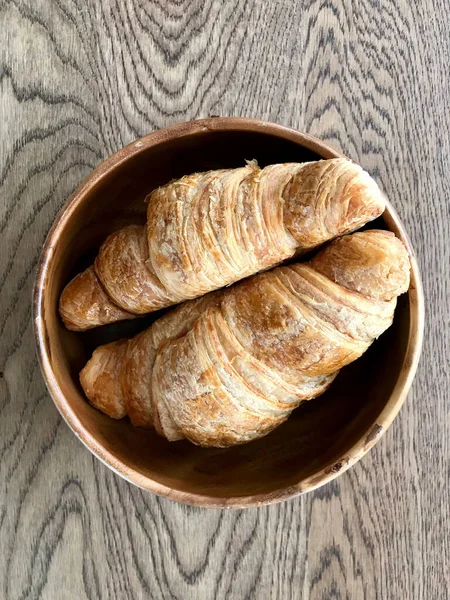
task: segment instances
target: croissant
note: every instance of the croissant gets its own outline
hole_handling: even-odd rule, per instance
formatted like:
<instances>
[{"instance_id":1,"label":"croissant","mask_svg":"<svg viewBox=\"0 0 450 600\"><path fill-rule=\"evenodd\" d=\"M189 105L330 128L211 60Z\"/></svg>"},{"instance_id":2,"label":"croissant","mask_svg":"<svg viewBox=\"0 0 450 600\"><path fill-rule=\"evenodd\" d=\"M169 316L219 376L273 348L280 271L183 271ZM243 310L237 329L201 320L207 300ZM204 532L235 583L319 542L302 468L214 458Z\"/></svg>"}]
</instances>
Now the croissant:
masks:
<instances>
[{"instance_id":1,"label":"croissant","mask_svg":"<svg viewBox=\"0 0 450 600\"><path fill-rule=\"evenodd\" d=\"M152 426L170 441L186 438L199 445L223 447L239 444L264 436L284 421L299 404L324 392L342 367L360 357L375 339L392 324L397 296L408 290L410 266L406 248L391 232L371 230L336 239L307 263L282 266L254 276L229 288L217 291L179 306L155 322L150 328L131 339L114 342L98 348L80 374L81 383L90 403L117 420L128 414L133 425Z\"/></svg>"},{"instance_id":2,"label":"croissant","mask_svg":"<svg viewBox=\"0 0 450 600\"><path fill-rule=\"evenodd\" d=\"M309 250L333 238L357 229L383 212L385 204L382 194L376 184L362 168L346 159L334 159L302 164L277 164L261 169L253 162L242 168L213 171L186 176L154 191L148 196L147 226L128 226L110 235L100 248L95 264L69 282L60 297L60 313L66 326L73 330L83 330L146 313L202 295L274 266L298 253Z\"/></svg>"}]
</instances>

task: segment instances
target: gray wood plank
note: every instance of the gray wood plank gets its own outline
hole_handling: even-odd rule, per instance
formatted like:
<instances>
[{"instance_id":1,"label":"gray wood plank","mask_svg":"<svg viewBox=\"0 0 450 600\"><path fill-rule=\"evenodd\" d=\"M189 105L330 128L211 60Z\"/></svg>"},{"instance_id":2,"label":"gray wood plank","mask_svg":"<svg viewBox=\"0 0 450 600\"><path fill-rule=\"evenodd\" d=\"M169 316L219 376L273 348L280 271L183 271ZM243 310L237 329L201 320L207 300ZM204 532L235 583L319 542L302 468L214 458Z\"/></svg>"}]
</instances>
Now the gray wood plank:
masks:
<instances>
[{"instance_id":1,"label":"gray wood plank","mask_svg":"<svg viewBox=\"0 0 450 600\"><path fill-rule=\"evenodd\" d=\"M2 249L0 256L1 307L0 320L0 596L6 600L46 598L163 598L216 600L236 598L325 599L447 599L450 586L449 427L450 202L449 198L450 56L446 1L308 0L151 1L137 0L0 0L0 214ZM186 507L146 494L118 478L89 454L61 420L45 390L35 358L30 299L40 248L55 215L75 187L103 158L140 135L178 121L212 114L254 116L300 128L331 142L367 168L383 187L409 229L422 268L427 302L427 325L423 359L409 399L387 435L358 465L331 484L311 494L276 506L242 511L220 511Z\"/></svg>"}]
</instances>

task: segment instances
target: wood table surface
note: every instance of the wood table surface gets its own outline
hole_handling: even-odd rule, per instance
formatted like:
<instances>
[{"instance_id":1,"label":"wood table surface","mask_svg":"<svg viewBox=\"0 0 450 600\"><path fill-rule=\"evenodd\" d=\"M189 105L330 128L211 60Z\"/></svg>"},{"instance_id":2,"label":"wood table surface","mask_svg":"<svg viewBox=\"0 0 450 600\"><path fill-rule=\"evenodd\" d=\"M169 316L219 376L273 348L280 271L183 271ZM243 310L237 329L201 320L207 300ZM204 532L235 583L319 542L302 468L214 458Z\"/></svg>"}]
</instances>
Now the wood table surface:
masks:
<instances>
[{"instance_id":1,"label":"wood table surface","mask_svg":"<svg viewBox=\"0 0 450 600\"><path fill-rule=\"evenodd\" d=\"M444 600L450 597L450 403L449 399L450 245L450 38L448 28L448 0L302 0L170 0L0 0L0 120L1 276L0 533L0 599L50 599L321 599ZM424 351L412 390L397 420L378 445L351 470L317 491L279 505L256 509L223 511L188 507L148 494L120 479L90 454L68 429L48 396L36 360L32 326L31 295L40 249L54 218L70 194L97 164L110 154L141 135L179 121L211 115L255 116L288 125L323 138L363 165L382 186L402 218L412 238L423 274L427 309Z\"/></svg>"}]
</instances>

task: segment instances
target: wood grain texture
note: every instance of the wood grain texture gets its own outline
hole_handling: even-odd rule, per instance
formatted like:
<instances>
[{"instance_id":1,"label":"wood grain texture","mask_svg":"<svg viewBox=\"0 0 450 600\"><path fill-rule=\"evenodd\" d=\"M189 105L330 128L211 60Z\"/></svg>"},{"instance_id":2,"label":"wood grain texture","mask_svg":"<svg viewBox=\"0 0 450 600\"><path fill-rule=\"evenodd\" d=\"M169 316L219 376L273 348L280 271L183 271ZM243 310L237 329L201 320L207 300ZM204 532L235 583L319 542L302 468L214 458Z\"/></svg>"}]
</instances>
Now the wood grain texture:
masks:
<instances>
[{"instance_id":1,"label":"wood grain texture","mask_svg":"<svg viewBox=\"0 0 450 600\"><path fill-rule=\"evenodd\" d=\"M88 598L229 599L233 598L328 599L447 599L450 586L449 419L450 210L449 75L450 40L446 20L446 0L380 2L376 0L243 1L79 0L4 0L0 2L0 220L2 247L0 258L1 311L0 318L0 597L7 599ZM31 290L40 249L54 216L77 185L101 159L138 136L173 122L213 114L260 117L302 129L325 139L365 166L384 188L410 232L422 268L428 309L424 353L411 395L392 428L370 454L339 479L316 492L277 506L243 511L223 511L189 508L149 495L119 479L84 449L60 418L44 388L35 357L31 320Z\"/></svg>"}]
</instances>

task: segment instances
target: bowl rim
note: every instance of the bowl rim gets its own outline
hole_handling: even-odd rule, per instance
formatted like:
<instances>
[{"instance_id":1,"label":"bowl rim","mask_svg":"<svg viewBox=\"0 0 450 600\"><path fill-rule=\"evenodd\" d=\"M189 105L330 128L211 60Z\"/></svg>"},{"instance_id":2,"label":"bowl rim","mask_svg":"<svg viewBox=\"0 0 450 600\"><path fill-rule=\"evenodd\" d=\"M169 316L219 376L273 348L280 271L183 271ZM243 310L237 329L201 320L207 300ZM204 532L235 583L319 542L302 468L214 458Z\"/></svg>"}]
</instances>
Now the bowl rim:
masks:
<instances>
[{"instance_id":1,"label":"bowl rim","mask_svg":"<svg viewBox=\"0 0 450 600\"><path fill-rule=\"evenodd\" d=\"M266 493L233 497L216 497L173 489L150 478L119 459L102 445L84 426L62 392L54 373L49 358L43 304L49 269L55 254L55 242L63 232L75 209L98 182L115 168L151 147L166 141L207 131L242 131L266 133L291 141L317 153L323 158L346 157L343 153L317 138L291 128L263 120L238 117L209 117L175 124L153 132L134 141L118 151L97 166L71 195L58 214L48 234L41 253L33 293L33 320L38 360L47 389L61 415L78 439L103 463L121 477L143 489L185 504L215 508L239 508L260 506L280 502L313 490L336 478L363 457L375 444L393 422L406 398L416 372L422 348L424 325L424 294L419 268L411 242L396 212L387 199L383 217L389 229L395 233L407 247L411 263L411 282L408 294L410 309L410 321L407 347L397 380L388 401L376 419L370 424L365 433L347 451L342 459L329 464L313 475L293 485Z\"/></svg>"}]
</instances>

